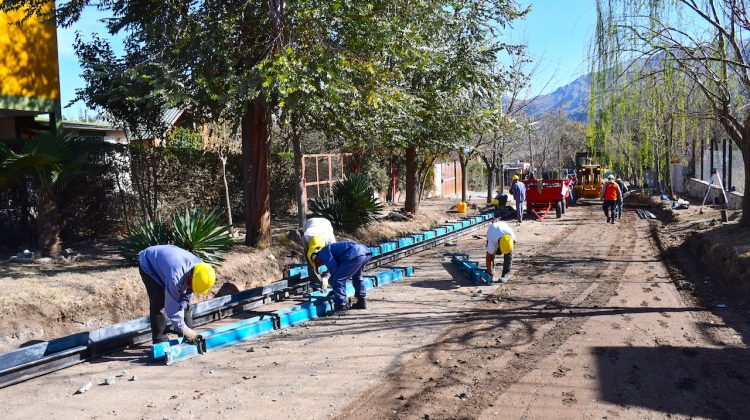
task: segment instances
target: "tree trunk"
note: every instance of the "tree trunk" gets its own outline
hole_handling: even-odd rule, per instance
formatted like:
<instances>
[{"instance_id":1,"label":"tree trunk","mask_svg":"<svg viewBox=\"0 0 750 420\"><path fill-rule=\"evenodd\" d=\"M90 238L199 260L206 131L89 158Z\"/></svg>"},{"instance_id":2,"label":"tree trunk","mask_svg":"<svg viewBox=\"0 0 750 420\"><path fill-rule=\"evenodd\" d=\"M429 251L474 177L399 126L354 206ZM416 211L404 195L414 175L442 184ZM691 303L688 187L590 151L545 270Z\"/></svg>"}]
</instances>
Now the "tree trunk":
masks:
<instances>
[{"instance_id":1,"label":"tree trunk","mask_svg":"<svg viewBox=\"0 0 750 420\"><path fill-rule=\"evenodd\" d=\"M747 228L750 228L750 175L750 150L750 136L744 138L742 144L738 144L742 154L745 177L742 205L742 216L740 222L740 226Z\"/></svg>"},{"instance_id":2,"label":"tree trunk","mask_svg":"<svg viewBox=\"0 0 750 420\"><path fill-rule=\"evenodd\" d=\"M306 216L304 198L303 192L305 187L304 180L302 172L303 158L301 144L301 139L294 127L292 130L292 139L294 156L295 176L295 189L297 205L298 219L298 227L303 228L306 221Z\"/></svg>"},{"instance_id":3,"label":"tree trunk","mask_svg":"<svg viewBox=\"0 0 750 420\"><path fill-rule=\"evenodd\" d=\"M468 175L467 171L468 161L468 157L463 157L459 154L459 161L461 168L462 172L461 181L462 189L461 198L461 202L466 202L467 198L468 182Z\"/></svg>"},{"instance_id":4,"label":"tree trunk","mask_svg":"<svg viewBox=\"0 0 750 420\"><path fill-rule=\"evenodd\" d=\"M227 155L219 154L220 161L222 168L222 176L224 187L226 208L227 214L227 223L229 228L229 232L230 236L234 236L234 231L231 205L229 188L226 173Z\"/></svg>"},{"instance_id":5,"label":"tree trunk","mask_svg":"<svg viewBox=\"0 0 750 420\"><path fill-rule=\"evenodd\" d=\"M405 187L406 191L405 204L405 211L408 213L416 213L418 205L418 167L416 146L410 145L406 151L406 166Z\"/></svg>"},{"instance_id":6,"label":"tree trunk","mask_svg":"<svg viewBox=\"0 0 750 420\"><path fill-rule=\"evenodd\" d=\"M494 197L494 193L495 187L494 183L495 181L495 170L494 165L490 164L486 159L485 161L485 165L487 169L487 194L486 203L489 204L491 203Z\"/></svg>"},{"instance_id":7,"label":"tree trunk","mask_svg":"<svg viewBox=\"0 0 750 420\"><path fill-rule=\"evenodd\" d=\"M261 94L245 105L242 122L243 183L246 202L245 214L247 231L245 240L245 244L250 246L265 247L271 244L270 226L269 171L270 149L271 107L265 97Z\"/></svg>"},{"instance_id":8,"label":"tree trunk","mask_svg":"<svg viewBox=\"0 0 750 420\"><path fill-rule=\"evenodd\" d=\"M60 253L60 240L59 236L60 230L58 211L52 192L43 188L39 188L36 192L36 200L37 216L36 225L38 244L41 252L44 257L57 257Z\"/></svg>"}]
</instances>

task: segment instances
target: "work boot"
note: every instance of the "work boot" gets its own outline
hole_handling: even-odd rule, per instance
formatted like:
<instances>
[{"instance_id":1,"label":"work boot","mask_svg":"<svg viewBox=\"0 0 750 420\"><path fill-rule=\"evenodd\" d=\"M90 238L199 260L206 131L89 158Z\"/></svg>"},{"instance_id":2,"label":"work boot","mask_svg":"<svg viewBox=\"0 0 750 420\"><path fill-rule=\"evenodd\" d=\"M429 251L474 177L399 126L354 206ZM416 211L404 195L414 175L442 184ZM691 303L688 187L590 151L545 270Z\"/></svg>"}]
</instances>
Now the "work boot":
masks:
<instances>
[{"instance_id":1,"label":"work boot","mask_svg":"<svg viewBox=\"0 0 750 420\"><path fill-rule=\"evenodd\" d=\"M612 218L611 223L611 224L615 224L615 218Z\"/></svg>"},{"instance_id":2,"label":"work boot","mask_svg":"<svg viewBox=\"0 0 750 420\"><path fill-rule=\"evenodd\" d=\"M509 274L503 274L499 279L500 283L504 284L508 282L509 278Z\"/></svg>"},{"instance_id":3,"label":"work boot","mask_svg":"<svg viewBox=\"0 0 750 420\"><path fill-rule=\"evenodd\" d=\"M354 304L350 307L351 309L360 310L365 310L366 308L366 299L364 298L358 298L355 304Z\"/></svg>"},{"instance_id":4,"label":"work boot","mask_svg":"<svg viewBox=\"0 0 750 420\"><path fill-rule=\"evenodd\" d=\"M607 223L610 223L610 218L608 215L607 219Z\"/></svg>"},{"instance_id":5,"label":"work boot","mask_svg":"<svg viewBox=\"0 0 750 420\"><path fill-rule=\"evenodd\" d=\"M348 313L349 308L347 305L343 305L335 304L334 306L333 315L340 316L347 315Z\"/></svg>"}]
</instances>

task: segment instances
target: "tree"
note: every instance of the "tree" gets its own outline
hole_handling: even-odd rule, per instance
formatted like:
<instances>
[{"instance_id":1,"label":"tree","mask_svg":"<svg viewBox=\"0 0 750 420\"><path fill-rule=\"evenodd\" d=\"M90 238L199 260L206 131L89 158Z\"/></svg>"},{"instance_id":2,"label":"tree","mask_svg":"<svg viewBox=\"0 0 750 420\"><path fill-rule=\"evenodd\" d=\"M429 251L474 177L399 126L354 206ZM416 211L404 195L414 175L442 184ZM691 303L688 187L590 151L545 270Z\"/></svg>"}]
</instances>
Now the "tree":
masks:
<instances>
[{"instance_id":1,"label":"tree","mask_svg":"<svg viewBox=\"0 0 750 420\"><path fill-rule=\"evenodd\" d=\"M56 193L65 186L69 179L79 173L82 165L88 155L89 145L76 137L44 134L25 142L20 153L13 152L5 143L0 143L0 185L12 183L24 183L28 180L34 192L36 212L36 232L37 246L44 256L56 257L60 252L60 223Z\"/></svg>"},{"instance_id":2,"label":"tree","mask_svg":"<svg viewBox=\"0 0 750 420\"><path fill-rule=\"evenodd\" d=\"M205 125L204 129L207 134L205 141L205 146L206 150L214 151L218 156L222 171L222 178L225 196L226 213L228 230L230 237L234 235L233 221L229 185L228 186L226 167L229 156L238 152L240 148L240 142L237 136L237 127L232 125L227 121L215 121Z\"/></svg>"},{"instance_id":3,"label":"tree","mask_svg":"<svg viewBox=\"0 0 750 420\"><path fill-rule=\"evenodd\" d=\"M710 117L716 120L742 153L746 173L750 173L750 110L745 105L750 87L750 57L747 53L745 40L750 26L750 18L746 2L742 0L710 0L703 2L692 0L676 0L672 2L657 2L642 0L624 0L613 2L597 0L598 25L594 46L596 54L595 66L599 74L598 82L591 90L602 99L607 90L629 72L616 70L634 63L647 70L639 76L682 80L687 89L694 88L701 93L711 109ZM745 177L745 192L743 200L743 214L740 225L750 227L750 177ZM663 155L663 150L671 150L673 119L661 119L668 128L665 138L656 141L658 155ZM597 119L598 138L607 139L605 135L612 127L608 112L600 112ZM658 109L647 110L660 117L669 115ZM602 110L605 104L600 101L596 106L595 112Z\"/></svg>"}]
</instances>

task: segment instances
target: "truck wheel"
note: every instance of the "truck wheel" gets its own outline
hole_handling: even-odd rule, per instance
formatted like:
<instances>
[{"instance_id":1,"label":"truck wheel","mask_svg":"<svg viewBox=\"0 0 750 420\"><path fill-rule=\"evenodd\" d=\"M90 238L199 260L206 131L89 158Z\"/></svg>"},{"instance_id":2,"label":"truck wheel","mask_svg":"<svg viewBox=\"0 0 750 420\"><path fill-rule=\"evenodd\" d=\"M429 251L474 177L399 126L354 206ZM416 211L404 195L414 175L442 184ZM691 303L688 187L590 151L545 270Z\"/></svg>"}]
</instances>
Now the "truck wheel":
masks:
<instances>
[{"instance_id":1,"label":"truck wheel","mask_svg":"<svg viewBox=\"0 0 750 420\"><path fill-rule=\"evenodd\" d=\"M562 214L565 214L567 210L568 207L567 202L567 201L564 197L561 201L562 205Z\"/></svg>"},{"instance_id":2,"label":"truck wheel","mask_svg":"<svg viewBox=\"0 0 750 420\"><path fill-rule=\"evenodd\" d=\"M556 204L556 216L557 218L561 218L563 210L562 209L563 206L562 201L558 201Z\"/></svg>"}]
</instances>

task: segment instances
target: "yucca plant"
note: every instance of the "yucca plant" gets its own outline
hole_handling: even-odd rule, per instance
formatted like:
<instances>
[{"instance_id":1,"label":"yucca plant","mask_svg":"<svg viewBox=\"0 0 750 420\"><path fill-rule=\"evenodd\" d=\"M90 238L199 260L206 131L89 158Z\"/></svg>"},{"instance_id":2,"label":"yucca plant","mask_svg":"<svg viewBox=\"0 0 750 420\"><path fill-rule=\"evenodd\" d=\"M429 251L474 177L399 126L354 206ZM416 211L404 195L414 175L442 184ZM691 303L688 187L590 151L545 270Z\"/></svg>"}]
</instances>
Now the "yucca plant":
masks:
<instances>
[{"instance_id":1,"label":"yucca plant","mask_svg":"<svg viewBox=\"0 0 750 420\"><path fill-rule=\"evenodd\" d=\"M225 254L230 247L229 226L221 223L215 209L207 211L203 209L190 209L186 208L176 212L172 219L172 227L173 243L178 246L193 253L205 262L216 264L224 261Z\"/></svg>"},{"instance_id":2,"label":"yucca plant","mask_svg":"<svg viewBox=\"0 0 750 420\"><path fill-rule=\"evenodd\" d=\"M171 234L166 224L160 221L155 221L147 220L132 226L128 226L129 232L125 239L125 243L122 247L122 253L125 258L132 262L137 262L139 252L149 246L167 244L171 243Z\"/></svg>"},{"instance_id":3,"label":"yucca plant","mask_svg":"<svg viewBox=\"0 0 750 420\"><path fill-rule=\"evenodd\" d=\"M374 192L367 177L360 174L350 176L343 180L335 182L332 189L332 194L324 194L309 200L308 207L314 215L328 219L334 227L351 232L376 220L383 206L374 196Z\"/></svg>"}]
</instances>

